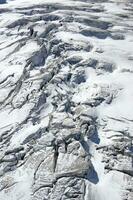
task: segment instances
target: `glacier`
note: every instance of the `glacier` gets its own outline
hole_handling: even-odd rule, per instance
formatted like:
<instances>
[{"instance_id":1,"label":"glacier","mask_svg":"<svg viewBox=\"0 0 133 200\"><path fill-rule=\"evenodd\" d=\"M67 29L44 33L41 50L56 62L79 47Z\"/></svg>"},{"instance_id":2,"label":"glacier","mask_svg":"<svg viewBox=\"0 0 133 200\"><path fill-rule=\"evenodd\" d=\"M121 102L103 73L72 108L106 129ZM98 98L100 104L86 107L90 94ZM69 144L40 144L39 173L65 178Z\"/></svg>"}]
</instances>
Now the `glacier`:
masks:
<instances>
[{"instance_id":1,"label":"glacier","mask_svg":"<svg viewBox=\"0 0 133 200\"><path fill-rule=\"evenodd\" d=\"M0 123L0 200L133 200L133 86L133 0L33 0L8 0L0 2Z\"/></svg>"}]
</instances>

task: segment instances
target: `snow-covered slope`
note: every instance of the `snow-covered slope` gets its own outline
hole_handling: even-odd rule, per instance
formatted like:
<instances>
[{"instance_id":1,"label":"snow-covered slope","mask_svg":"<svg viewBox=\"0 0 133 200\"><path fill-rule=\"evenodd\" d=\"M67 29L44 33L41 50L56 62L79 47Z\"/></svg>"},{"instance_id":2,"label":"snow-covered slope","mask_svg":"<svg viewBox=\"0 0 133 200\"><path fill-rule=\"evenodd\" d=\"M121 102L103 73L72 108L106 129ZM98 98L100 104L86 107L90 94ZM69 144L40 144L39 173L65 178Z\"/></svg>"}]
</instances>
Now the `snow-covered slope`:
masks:
<instances>
[{"instance_id":1,"label":"snow-covered slope","mask_svg":"<svg viewBox=\"0 0 133 200\"><path fill-rule=\"evenodd\" d=\"M0 4L0 200L133 200L133 86L133 8L132 1L78 0L10 0L5 4Z\"/></svg>"}]
</instances>

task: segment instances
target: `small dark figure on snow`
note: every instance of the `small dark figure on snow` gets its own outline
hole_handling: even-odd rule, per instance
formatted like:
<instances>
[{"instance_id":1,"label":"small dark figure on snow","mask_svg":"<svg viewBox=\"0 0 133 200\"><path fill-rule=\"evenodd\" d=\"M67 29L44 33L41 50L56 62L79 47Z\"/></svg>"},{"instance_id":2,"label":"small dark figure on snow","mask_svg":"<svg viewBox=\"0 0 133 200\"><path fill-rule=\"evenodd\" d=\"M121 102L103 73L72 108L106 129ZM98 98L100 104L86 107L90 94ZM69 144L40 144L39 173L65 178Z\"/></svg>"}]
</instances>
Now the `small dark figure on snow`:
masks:
<instances>
[{"instance_id":1,"label":"small dark figure on snow","mask_svg":"<svg viewBox=\"0 0 133 200\"><path fill-rule=\"evenodd\" d=\"M30 36L33 36L34 32L34 31L33 27L29 27L28 29L30 30Z\"/></svg>"}]
</instances>

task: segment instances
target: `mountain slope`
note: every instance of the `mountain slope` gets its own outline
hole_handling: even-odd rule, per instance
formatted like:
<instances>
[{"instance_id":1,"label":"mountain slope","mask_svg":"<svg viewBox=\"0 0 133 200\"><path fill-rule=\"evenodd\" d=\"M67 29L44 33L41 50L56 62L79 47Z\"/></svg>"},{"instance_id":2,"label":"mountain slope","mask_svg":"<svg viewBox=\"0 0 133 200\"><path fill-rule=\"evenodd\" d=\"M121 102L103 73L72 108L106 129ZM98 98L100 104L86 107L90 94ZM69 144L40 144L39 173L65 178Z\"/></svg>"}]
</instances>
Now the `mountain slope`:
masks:
<instances>
[{"instance_id":1,"label":"mountain slope","mask_svg":"<svg viewBox=\"0 0 133 200\"><path fill-rule=\"evenodd\" d=\"M66 0L34 0L34 2L29 0L14 0L0 5L0 119L0 200L98 200L133 200L133 148L132 144L133 132L133 109L132 105L133 95L133 91L132 87L133 81L133 38L132 34L133 30L133 6L131 1L106 1L102 0L92 1L86 0L82 1Z\"/></svg>"}]
</instances>

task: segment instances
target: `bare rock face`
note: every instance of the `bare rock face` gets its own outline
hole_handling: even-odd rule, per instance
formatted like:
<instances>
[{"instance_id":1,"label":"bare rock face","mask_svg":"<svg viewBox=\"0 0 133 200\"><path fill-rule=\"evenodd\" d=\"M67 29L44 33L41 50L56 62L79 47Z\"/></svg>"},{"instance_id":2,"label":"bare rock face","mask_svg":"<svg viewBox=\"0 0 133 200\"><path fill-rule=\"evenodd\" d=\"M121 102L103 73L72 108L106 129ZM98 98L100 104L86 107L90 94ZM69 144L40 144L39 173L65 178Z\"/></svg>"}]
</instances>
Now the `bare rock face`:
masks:
<instances>
[{"instance_id":1,"label":"bare rock face","mask_svg":"<svg viewBox=\"0 0 133 200\"><path fill-rule=\"evenodd\" d=\"M6 3L6 0L0 0L0 4L2 4Z\"/></svg>"},{"instance_id":2,"label":"bare rock face","mask_svg":"<svg viewBox=\"0 0 133 200\"><path fill-rule=\"evenodd\" d=\"M50 1L36 0L32 1L28 0L9 0L5 5L5 1L0 1L0 200L133 200L133 91L132 86L133 82L132 71L133 61L132 57L133 45L133 6L131 1L105 1L99 0L95 1L87 0L61 0Z\"/></svg>"}]
</instances>

